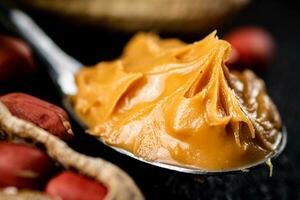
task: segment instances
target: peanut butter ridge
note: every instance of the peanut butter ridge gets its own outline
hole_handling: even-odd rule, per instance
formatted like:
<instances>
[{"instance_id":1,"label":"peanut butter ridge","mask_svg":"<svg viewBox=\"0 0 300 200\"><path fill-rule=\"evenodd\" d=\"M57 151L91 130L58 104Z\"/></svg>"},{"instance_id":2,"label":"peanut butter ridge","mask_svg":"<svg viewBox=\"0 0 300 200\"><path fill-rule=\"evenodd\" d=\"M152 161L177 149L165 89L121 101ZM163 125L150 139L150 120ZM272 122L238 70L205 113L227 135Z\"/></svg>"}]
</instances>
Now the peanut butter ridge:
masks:
<instances>
[{"instance_id":1,"label":"peanut butter ridge","mask_svg":"<svg viewBox=\"0 0 300 200\"><path fill-rule=\"evenodd\" d=\"M280 138L280 118L275 106L265 92L264 83L250 71L229 73L225 65L231 50L230 44L217 38L214 32L201 41L190 44L186 44L176 39L160 39L157 35L141 33L136 35L125 47L123 54L119 59L108 62L102 62L93 67L83 68L77 75L78 92L74 99L74 106L77 113L89 127L89 133L101 138L104 142L127 150L147 160L198 167L198 168L215 170L235 168L247 165L262 159L275 148Z\"/></svg>"}]
</instances>

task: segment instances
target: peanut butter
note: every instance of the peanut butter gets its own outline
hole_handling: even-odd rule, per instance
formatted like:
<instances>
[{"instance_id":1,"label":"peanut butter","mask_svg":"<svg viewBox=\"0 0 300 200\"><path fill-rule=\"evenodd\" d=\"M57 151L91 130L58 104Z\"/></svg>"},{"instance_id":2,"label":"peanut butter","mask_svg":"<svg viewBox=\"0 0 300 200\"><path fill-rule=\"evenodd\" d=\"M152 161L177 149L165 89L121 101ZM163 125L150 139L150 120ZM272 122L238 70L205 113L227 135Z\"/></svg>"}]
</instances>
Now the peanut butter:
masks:
<instances>
[{"instance_id":1,"label":"peanut butter","mask_svg":"<svg viewBox=\"0 0 300 200\"><path fill-rule=\"evenodd\" d=\"M77 113L80 117L89 127L88 133L101 138L107 144L125 149L146 160L213 170L229 169L246 166L262 159L276 148L281 137L280 129L281 125L280 118L276 108L266 93L263 81L259 79L249 70L242 72L229 72L225 65L231 50L230 44L217 38L214 31L201 41L190 44L186 44L176 39L160 39L157 35L142 33L138 34L127 44L121 57L113 61L100 63L93 67L83 68L77 75L78 92L74 99L74 106Z\"/></svg>"}]
</instances>

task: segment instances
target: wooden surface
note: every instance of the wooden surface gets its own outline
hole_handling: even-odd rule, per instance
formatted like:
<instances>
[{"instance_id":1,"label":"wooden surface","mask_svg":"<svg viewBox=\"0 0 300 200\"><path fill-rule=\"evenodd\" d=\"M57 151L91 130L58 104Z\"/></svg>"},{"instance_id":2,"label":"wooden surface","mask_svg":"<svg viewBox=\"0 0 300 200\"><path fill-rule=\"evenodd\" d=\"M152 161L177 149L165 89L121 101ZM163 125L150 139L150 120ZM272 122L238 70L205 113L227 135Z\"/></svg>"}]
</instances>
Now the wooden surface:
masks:
<instances>
[{"instance_id":1,"label":"wooden surface","mask_svg":"<svg viewBox=\"0 0 300 200\"><path fill-rule=\"evenodd\" d=\"M288 141L287 148L279 158L273 161L274 168L273 177L268 177L268 167L263 167L248 173L222 176L206 177L206 178L172 172L155 168L130 159L102 146L96 141L85 136L80 128L75 127L75 131L79 134L78 139L71 144L75 148L90 155L99 156L111 161L123 168L133 177L148 199L252 199L300 199L300 122L300 55L300 13L296 3L290 0L284 1L261 0L255 2L246 9L237 17L225 26L218 27L220 37L229 30L239 25L254 24L264 27L272 33L277 43L277 50L275 60L268 70L259 73L266 83L270 95L278 107L288 131ZM69 53L84 63L90 65L102 60L112 59L119 55L123 46L131 35L118 32L110 32L106 30L71 25L60 21L55 21L48 17L30 13L55 41ZM45 72L41 67L37 75L29 78L8 83L0 83L0 95L8 92L23 91L58 104L60 103L54 88ZM178 35L186 41L192 41L204 35ZM165 36L179 36L170 34ZM2 27L1 32L6 32Z\"/></svg>"}]
</instances>

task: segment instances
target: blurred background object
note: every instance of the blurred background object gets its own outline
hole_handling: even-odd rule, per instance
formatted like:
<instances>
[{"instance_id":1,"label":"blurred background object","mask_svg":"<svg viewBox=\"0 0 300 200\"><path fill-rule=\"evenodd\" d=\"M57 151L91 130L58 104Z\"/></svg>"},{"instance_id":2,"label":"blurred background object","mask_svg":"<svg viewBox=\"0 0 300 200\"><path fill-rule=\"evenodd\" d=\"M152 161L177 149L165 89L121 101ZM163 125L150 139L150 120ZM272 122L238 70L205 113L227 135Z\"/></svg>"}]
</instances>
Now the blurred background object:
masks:
<instances>
[{"instance_id":1,"label":"blurred background object","mask_svg":"<svg viewBox=\"0 0 300 200\"><path fill-rule=\"evenodd\" d=\"M103 27L130 32L141 30L156 30L162 32L171 32L190 33L209 30L222 23L231 16L248 3L251 0L163 0L18 0L24 5L35 10L55 14L69 20Z\"/></svg>"},{"instance_id":2,"label":"blurred background object","mask_svg":"<svg viewBox=\"0 0 300 200\"><path fill-rule=\"evenodd\" d=\"M234 30L228 33L224 37L224 39L229 42L232 46L232 50L231 55L227 63L227 66L233 66L243 68L248 68L257 69L266 67L272 62L275 49L275 42L270 33L266 30L257 26L241 26L243 27L234 28Z\"/></svg>"},{"instance_id":3,"label":"blurred background object","mask_svg":"<svg viewBox=\"0 0 300 200\"><path fill-rule=\"evenodd\" d=\"M23 41L17 38L5 35L0 35L0 81L7 80L15 79L24 76L32 74L36 71L36 67L33 60L32 55L32 53L30 47Z\"/></svg>"}]
</instances>

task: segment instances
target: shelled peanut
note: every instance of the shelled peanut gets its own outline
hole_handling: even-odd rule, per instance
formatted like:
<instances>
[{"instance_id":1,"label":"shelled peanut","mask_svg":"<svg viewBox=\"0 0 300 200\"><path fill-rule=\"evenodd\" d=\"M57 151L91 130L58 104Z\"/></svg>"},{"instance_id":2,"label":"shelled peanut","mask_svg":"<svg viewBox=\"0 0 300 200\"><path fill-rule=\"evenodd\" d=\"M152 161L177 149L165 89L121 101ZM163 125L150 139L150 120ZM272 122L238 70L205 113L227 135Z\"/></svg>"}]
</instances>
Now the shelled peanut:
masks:
<instances>
[{"instance_id":1,"label":"shelled peanut","mask_svg":"<svg viewBox=\"0 0 300 200\"><path fill-rule=\"evenodd\" d=\"M11 36L1 35L0 36L0 81L5 81L21 77L32 74L36 71L36 67L33 60L32 53L30 48L26 43L19 39Z\"/></svg>"},{"instance_id":2,"label":"shelled peanut","mask_svg":"<svg viewBox=\"0 0 300 200\"><path fill-rule=\"evenodd\" d=\"M12 93L0 97L0 132L6 136L4 141L0 142L0 189L0 200L2 195L9 195L4 193L6 187L14 187L20 190L16 195L22 195L23 189L43 192L45 197L52 198L59 198L63 200L82 199L144 199L138 188L130 177L120 169L114 165L100 158L93 158L79 153L70 148L62 139L68 140L73 137L70 124L66 112L62 109L52 104L26 94L20 93ZM30 144L25 143L32 140ZM33 191L31 195L35 195Z\"/></svg>"},{"instance_id":3,"label":"shelled peanut","mask_svg":"<svg viewBox=\"0 0 300 200\"><path fill-rule=\"evenodd\" d=\"M20 189L24 188L31 189L41 189L51 174L54 167L54 163L51 159L47 154L47 153L34 147L23 145L25 144L16 144L4 142L0 142L0 187L7 187L12 186L16 187Z\"/></svg>"},{"instance_id":4,"label":"shelled peanut","mask_svg":"<svg viewBox=\"0 0 300 200\"><path fill-rule=\"evenodd\" d=\"M11 93L3 96L0 96L0 100L9 110L13 115L19 118L33 123L39 127L44 129L56 136L64 140L72 139L74 135L73 134L67 113L63 109L59 107L37 98L23 93Z\"/></svg>"},{"instance_id":5,"label":"shelled peanut","mask_svg":"<svg viewBox=\"0 0 300 200\"><path fill-rule=\"evenodd\" d=\"M227 63L229 66L238 67L261 68L266 67L272 60L274 54L275 48L275 43L270 33L263 29L255 26L243 26L245 27L240 27L236 29L225 35L224 39L228 41L232 46L232 51L231 56Z\"/></svg>"},{"instance_id":6,"label":"shelled peanut","mask_svg":"<svg viewBox=\"0 0 300 200\"><path fill-rule=\"evenodd\" d=\"M79 175L73 172L62 172L55 177L51 179L48 183L46 187L46 193L52 196L58 196L63 199L90 199L88 200L104 199L107 193L107 189L103 184L95 182L94 180L86 178L86 177ZM67 185L69 187L64 187Z\"/></svg>"}]
</instances>

